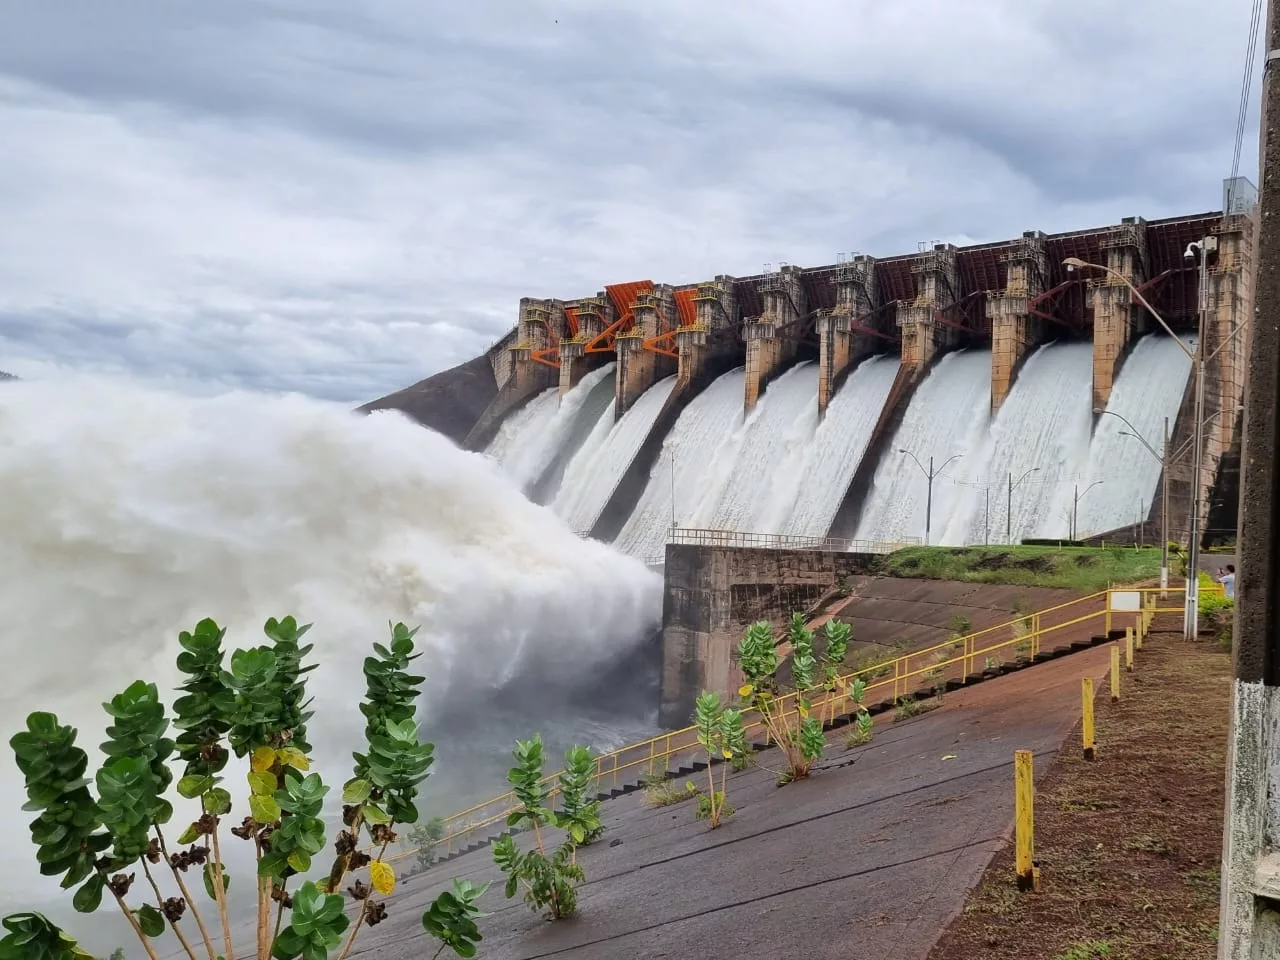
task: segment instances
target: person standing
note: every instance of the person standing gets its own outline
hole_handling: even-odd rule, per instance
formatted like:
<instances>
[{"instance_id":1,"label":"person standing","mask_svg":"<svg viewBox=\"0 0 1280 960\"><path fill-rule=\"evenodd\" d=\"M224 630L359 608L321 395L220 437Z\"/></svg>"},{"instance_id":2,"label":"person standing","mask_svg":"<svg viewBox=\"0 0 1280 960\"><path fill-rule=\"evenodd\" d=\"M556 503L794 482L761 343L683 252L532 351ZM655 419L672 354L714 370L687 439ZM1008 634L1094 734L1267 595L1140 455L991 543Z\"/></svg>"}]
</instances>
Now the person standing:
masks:
<instances>
[{"instance_id":1,"label":"person standing","mask_svg":"<svg viewBox=\"0 0 1280 960\"><path fill-rule=\"evenodd\" d=\"M1233 564L1228 564L1225 569L1219 568L1217 581L1223 585L1225 597L1234 601L1235 595L1235 568Z\"/></svg>"}]
</instances>

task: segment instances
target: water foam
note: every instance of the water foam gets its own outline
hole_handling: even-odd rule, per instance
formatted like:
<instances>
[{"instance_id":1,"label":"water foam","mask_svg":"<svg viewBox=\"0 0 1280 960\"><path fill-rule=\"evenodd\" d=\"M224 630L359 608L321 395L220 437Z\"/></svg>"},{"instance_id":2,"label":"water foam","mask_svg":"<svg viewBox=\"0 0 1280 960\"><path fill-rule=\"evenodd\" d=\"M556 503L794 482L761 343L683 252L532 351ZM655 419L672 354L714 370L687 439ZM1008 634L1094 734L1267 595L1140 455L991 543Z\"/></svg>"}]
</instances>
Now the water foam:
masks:
<instances>
[{"instance_id":1,"label":"water foam","mask_svg":"<svg viewBox=\"0 0 1280 960\"><path fill-rule=\"evenodd\" d=\"M358 668L372 641L385 638L388 618L421 625L425 734L442 743L433 784L462 774L491 755L495 764L483 792L501 792L501 769L512 739L557 722L572 725L579 707L551 717L546 702L512 718L510 693L554 680L571 698L573 677L589 683L652 635L660 605L661 582L641 564L601 544L581 540L548 510L529 503L493 463L390 411L363 417L315 400L236 393L198 400L105 380L70 383L6 383L0 396L0 612L8 689L0 708L5 738L21 727L27 711L47 708L81 728L81 744L93 752L107 720L99 704L138 676L156 680L172 703L176 632L209 615L227 627L230 647L259 644L264 619L291 613L314 623L314 740L327 782L341 783L364 723L355 706L364 693ZM51 880L36 886L18 773L7 757L0 768L0 848L31 868L5 871L0 894L6 909L56 890ZM494 730L458 720L500 703L511 721ZM624 723L647 726L646 715L632 715Z\"/></svg>"}]
</instances>

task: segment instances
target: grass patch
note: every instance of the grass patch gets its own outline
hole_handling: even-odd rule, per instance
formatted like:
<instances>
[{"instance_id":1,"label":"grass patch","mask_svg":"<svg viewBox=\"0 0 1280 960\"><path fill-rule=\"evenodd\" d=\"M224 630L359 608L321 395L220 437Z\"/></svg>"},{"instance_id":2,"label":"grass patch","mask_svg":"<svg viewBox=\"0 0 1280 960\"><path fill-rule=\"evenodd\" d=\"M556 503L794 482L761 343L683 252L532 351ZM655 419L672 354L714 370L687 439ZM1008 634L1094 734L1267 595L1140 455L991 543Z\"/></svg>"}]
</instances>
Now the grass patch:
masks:
<instances>
[{"instance_id":1,"label":"grass patch","mask_svg":"<svg viewBox=\"0 0 1280 960\"><path fill-rule=\"evenodd\" d=\"M680 803L692 799L698 795L699 791L691 782L655 776L646 780L644 787L644 797L647 804L656 807L664 807Z\"/></svg>"},{"instance_id":2,"label":"grass patch","mask_svg":"<svg viewBox=\"0 0 1280 960\"><path fill-rule=\"evenodd\" d=\"M897 551L886 559L882 574L889 576L985 583L1037 586L1096 592L1113 583L1130 583L1159 576L1161 552L1155 548L1018 546L960 548L938 547L912 547Z\"/></svg>"}]
</instances>

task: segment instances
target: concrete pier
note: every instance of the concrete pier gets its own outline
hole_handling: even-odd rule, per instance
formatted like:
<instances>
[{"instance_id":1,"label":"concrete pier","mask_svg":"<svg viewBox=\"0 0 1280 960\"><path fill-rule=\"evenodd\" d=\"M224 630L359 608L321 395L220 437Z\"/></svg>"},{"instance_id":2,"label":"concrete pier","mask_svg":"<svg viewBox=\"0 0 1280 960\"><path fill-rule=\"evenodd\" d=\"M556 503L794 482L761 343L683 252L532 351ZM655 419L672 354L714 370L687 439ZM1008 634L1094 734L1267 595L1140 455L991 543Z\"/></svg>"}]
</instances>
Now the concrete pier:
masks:
<instances>
[{"instance_id":1,"label":"concrete pier","mask_svg":"<svg viewBox=\"0 0 1280 960\"><path fill-rule=\"evenodd\" d=\"M1094 317L1093 338L1093 409L1105 409L1130 340L1143 332L1141 319L1145 314L1134 301L1131 289L1124 281L1140 286L1146 280L1147 264L1146 223L1141 217L1127 217L1120 224L1106 230L1098 244L1102 260L1098 262L1121 275L1108 273L1091 281Z\"/></svg>"},{"instance_id":2,"label":"concrete pier","mask_svg":"<svg viewBox=\"0 0 1280 960\"><path fill-rule=\"evenodd\" d=\"M793 265L784 265L778 271L766 274L759 281L765 309L760 316L744 319L744 336L746 340L746 373L744 412L750 413L769 382L795 354L797 328L807 312L805 292L800 277L801 269Z\"/></svg>"},{"instance_id":3,"label":"concrete pier","mask_svg":"<svg viewBox=\"0 0 1280 960\"><path fill-rule=\"evenodd\" d=\"M938 321L938 314L941 309L959 301L959 285L957 273L956 248L953 244L937 244L930 250L922 252L910 268L915 278L916 296L910 304L899 304L899 316L902 339L902 363L917 375L925 370L938 352L951 347L956 338L956 330Z\"/></svg>"},{"instance_id":4,"label":"concrete pier","mask_svg":"<svg viewBox=\"0 0 1280 960\"><path fill-rule=\"evenodd\" d=\"M1044 292L1048 269L1044 234L1039 231L1028 231L1003 254L1007 275L1005 288L988 299L986 309L991 325L992 348L991 411L994 415L1010 392L1018 370L1033 346L1043 339L1044 321L1032 314L1032 300Z\"/></svg>"},{"instance_id":5,"label":"concrete pier","mask_svg":"<svg viewBox=\"0 0 1280 960\"><path fill-rule=\"evenodd\" d=\"M852 366L875 349L876 336L865 331L878 304L874 273L875 261L871 256L858 255L838 261L832 281L836 289L836 306L829 311L820 312L815 323L819 342L819 384L818 407L820 417L824 415L830 402Z\"/></svg>"},{"instance_id":6,"label":"concrete pier","mask_svg":"<svg viewBox=\"0 0 1280 960\"><path fill-rule=\"evenodd\" d=\"M678 321L673 289L669 285L659 284L649 291L639 293L630 308L635 318L631 329L618 335L615 341L617 361L616 413L620 416L628 410L642 394L658 380L672 373L676 361L665 352L644 348L646 343L665 331L677 329Z\"/></svg>"}]
</instances>

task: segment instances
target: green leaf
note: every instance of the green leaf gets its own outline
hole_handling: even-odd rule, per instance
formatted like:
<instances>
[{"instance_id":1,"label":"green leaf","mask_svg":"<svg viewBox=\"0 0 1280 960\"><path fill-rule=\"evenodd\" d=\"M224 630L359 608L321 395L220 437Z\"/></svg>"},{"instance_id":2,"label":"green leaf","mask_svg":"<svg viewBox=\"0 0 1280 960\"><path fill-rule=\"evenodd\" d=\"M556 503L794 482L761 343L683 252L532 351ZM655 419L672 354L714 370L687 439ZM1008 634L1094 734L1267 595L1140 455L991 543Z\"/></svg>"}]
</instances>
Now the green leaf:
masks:
<instances>
[{"instance_id":1,"label":"green leaf","mask_svg":"<svg viewBox=\"0 0 1280 960\"><path fill-rule=\"evenodd\" d=\"M365 819L372 824L386 824L391 822L390 818L379 806L372 804L366 804L363 808Z\"/></svg>"},{"instance_id":2,"label":"green leaf","mask_svg":"<svg viewBox=\"0 0 1280 960\"><path fill-rule=\"evenodd\" d=\"M143 905L136 913L137 922L143 933L152 938L159 937L165 932L166 926L164 918L157 909L149 905Z\"/></svg>"},{"instance_id":3,"label":"green leaf","mask_svg":"<svg viewBox=\"0 0 1280 960\"><path fill-rule=\"evenodd\" d=\"M342 797L343 802L347 804L362 804L367 800L371 792L372 786L366 779L354 779L349 781L344 785Z\"/></svg>"},{"instance_id":4,"label":"green leaf","mask_svg":"<svg viewBox=\"0 0 1280 960\"><path fill-rule=\"evenodd\" d=\"M193 799L200 796L213 788L215 781L212 776L187 775L178 780L177 790L180 795L187 799Z\"/></svg>"},{"instance_id":5,"label":"green leaf","mask_svg":"<svg viewBox=\"0 0 1280 960\"><path fill-rule=\"evenodd\" d=\"M213 862L206 862L203 868L202 876L205 890L208 896L212 899L217 900L214 888L213 877ZM231 884L231 878L224 868L222 874L223 889L224 893L228 892Z\"/></svg>"},{"instance_id":6,"label":"green leaf","mask_svg":"<svg viewBox=\"0 0 1280 960\"><path fill-rule=\"evenodd\" d=\"M297 873L305 873L310 869L311 863L311 856L302 850L294 850L288 855L287 860L288 865L294 869Z\"/></svg>"},{"instance_id":7,"label":"green leaf","mask_svg":"<svg viewBox=\"0 0 1280 960\"><path fill-rule=\"evenodd\" d=\"M86 913L93 913L99 908L105 883L105 875L95 872L76 893L73 898L73 907L77 912Z\"/></svg>"},{"instance_id":8,"label":"green leaf","mask_svg":"<svg viewBox=\"0 0 1280 960\"><path fill-rule=\"evenodd\" d=\"M274 797L266 796L252 795L249 799L250 814L254 820L261 824L273 824L281 818L281 809Z\"/></svg>"},{"instance_id":9,"label":"green leaf","mask_svg":"<svg viewBox=\"0 0 1280 960\"><path fill-rule=\"evenodd\" d=\"M191 823L177 839L179 845L185 846L193 843L202 835L198 823Z\"/></svg>"},{"instance_id":10,"label":"green leaf","mask_svg":"<svg viewBox=\"0 0 1280 960\"><path fill-rule=\"evenodd\" d=\"M231 810L231 797L229 792L222 788L214 788L203 795L203 802L205 811L216 816L223 815Z\"/></svg>"},{"instance_id":11,"label":"green leaf","mask_svg":"<svg viewBox=\"0 0 1280 960\"><path fill-rule=\"evenodd\" d=\"M251 771L248 775L248 781L252 794L262 796L273 796L278 787L277 777L269 771Z\"/></svg>"}]
</instances>

